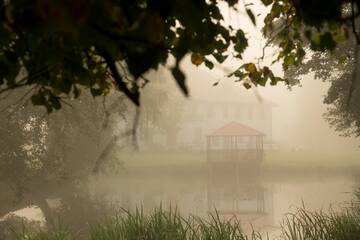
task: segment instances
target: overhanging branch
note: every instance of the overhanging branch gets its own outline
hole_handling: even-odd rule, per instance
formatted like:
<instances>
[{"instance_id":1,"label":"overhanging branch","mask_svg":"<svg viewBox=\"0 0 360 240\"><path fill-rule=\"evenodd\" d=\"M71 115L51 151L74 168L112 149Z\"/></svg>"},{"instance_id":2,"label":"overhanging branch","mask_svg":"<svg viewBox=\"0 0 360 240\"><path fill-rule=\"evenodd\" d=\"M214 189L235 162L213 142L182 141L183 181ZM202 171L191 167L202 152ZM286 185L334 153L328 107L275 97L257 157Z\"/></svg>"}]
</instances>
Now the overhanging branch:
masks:
<instances>
[{"instance_id":1,"label":"overhanging branch","mask_svg":"<svg viewBox=\"0 0 360 240\"><path fill-rule=\"evenodd\" d=\"M102 49L98 49L98 50L100 54L104 59L110 71L113 78L117 84L119 90L123 92L136 106L140 106L140 94L138 90L137 89L134 91L130 91L128 87L126 85L117 68L114 60L110 53L107 51Z\"/></svg>"}]
</instances>

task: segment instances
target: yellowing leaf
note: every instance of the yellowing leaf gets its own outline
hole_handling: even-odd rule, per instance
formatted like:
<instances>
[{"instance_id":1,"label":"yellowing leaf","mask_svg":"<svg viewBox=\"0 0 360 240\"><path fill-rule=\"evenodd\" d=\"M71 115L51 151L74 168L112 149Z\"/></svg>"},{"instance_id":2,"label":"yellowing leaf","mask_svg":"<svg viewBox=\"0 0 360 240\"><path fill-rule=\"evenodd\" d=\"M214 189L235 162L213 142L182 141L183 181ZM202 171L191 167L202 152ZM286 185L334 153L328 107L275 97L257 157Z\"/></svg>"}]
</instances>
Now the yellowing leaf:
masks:
<instances>
[{"instance_id":1,"label":"yellowing leaf","mask_svg":"<svg viewBox=\"0 0 360 240\"><path fill-rule=\"evenodd\" d=\"M257 71L257 69L255 65L256 64L250 63L246 64L245 63L245 67L244 65L246 71L251 72L249 73L253 73Z\"/></svg>"},{"instance_id":2,"label":"yellowing leaf","mask_svg":"<svg viewBox=\"0 0 360 240\"><path fill-rule=\"evenodd\" d=\"M194 65L198 66L204 62L204 58L201 54L197 53L192 53L191 57L191 61Z\"/></svg>"}]
</instances>

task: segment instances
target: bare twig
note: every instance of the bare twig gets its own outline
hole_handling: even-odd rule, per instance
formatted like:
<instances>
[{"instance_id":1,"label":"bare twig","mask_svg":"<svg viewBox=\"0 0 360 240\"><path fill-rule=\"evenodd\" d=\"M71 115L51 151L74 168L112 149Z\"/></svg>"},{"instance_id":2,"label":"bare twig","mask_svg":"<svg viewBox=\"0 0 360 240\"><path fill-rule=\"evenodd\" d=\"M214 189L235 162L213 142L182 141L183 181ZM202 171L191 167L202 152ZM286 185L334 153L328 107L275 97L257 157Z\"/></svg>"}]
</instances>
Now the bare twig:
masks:
<instances>
[{"instance_id":1,"label":"bare twig","mask_svg":"<svg viewBox=\"0 0 360 240\"><path fill-rule=\"evenodd\" d=\"M24 86L31 85L31 83L29 80L33 81L34 80L41 76L41 75L47 71L49 71L55 67L55 65L51 66L46 66L41 69L30 76L28 75L17 82L13 85L9 87L3 88L5 89L0 89L0 95L6 92L8 92L17 88L23 87Z\"/></svg>"},{"instance_id":2,"label":"bare twig","mask_svg":"<svg viewBox=\"0 0 360 240\"><path fill-rule=\"evenodd\" d=\"M60 97L59 100L62 104L63 103L71 108L73 108L73 105L72 105L68 102L65 100L63 99L65 98Z\"/></svg>"},{"instance_id":3,"label":"bare twig","mask_svg":"<svg viewBox=\"0 0 360 240\"><path fill-rule=\"evenodd\" d=\"M140 113L140 108L136 108L135 113L135 115L132 128L132 137L134 148L137 152L139 149L137 138L137 132L139 123Z\"/></svg>"},{"instance_id":4,"label":"bare twig","mask_svg":"<svg viewBox=\"0 0 360 240\"><path fill-rule=\"evenodd\" d=\"M144 88L150 81L147 77L146 79L142 74L140 77L144 82L141 86L140 84L140 88Z\"/></svg>"},{"instance_id":5,"label":"bare twig","mask_svg":"<svg viewBox=\"0 0 360 240\"><path fill-rule=\"evenodd\" d=\"M360 37L358 31L357 33L356 24L355 9L355 3L354 3L353 1L351 5L352 7L352 11L351 24L353 33L355 36L357 45L359 45L360 43Z\"/></svg>"},{"instance_id":6,"label":"bare twig","mask_svg":"<svg viewBox=\"0 0 360 240\"><path fill-rule=\"evenodd\" d=\"M156 48L162 50L170 50L170 48L164 45L150 41L146 39L137 38L130 36L117 34L113 32L112 32L105 28L101 26L97 23L93 21L89 21L89 26L94 29L98 32L105 36L109 39L117 43L117 44L122 43L126 43L126 44L130 43L134 43L144 45L147 47Z\"/></svg>"},{"instance_id":7,"label":"bare twig","mask_svg":"<svg viewBox=\"0 0 360 240\"><path fill-rule=\"evenodd\" d=\"M347 101L347 109L349 112L351 105L351 101L353 97L353 94L356 88L356 82L358 77L358 71L357 67L359 63L359 53L360 37L358 32L357 31L356 26L355 7L354 2L352 2L352 16L351 20L352 30L356 40L355 51L354 53L355 57L353 74L349 89L349 95Z\"/></svg>"},{"instance_id":8,"label":"bare twig","mask_svg":"<svg viewBox=\"0 0 360 240\"><path fill-rule=\"evenodd\" d=\"M348 112L349 110L351 105L351 101L353 96L354 90L355 92L357 78L359 77L357 71L357 66L359 62L359 46L357 43L355 46L355 50L354 54L355 56L354 63L354 67L351 81L349 89L349 95L347 101L347 107L346 105Z\"/></svg>"},{"instance_id":9,"label":"bare twig","mask_svg":"<svg viewBox=\"0 0 360 240\"><path fill-rule=\"evenodd\" d=\"M0 98L0 100L4 100L8 98L13 92L14 91L9 91L6 95Z\"/></svg>"},{"instance_id":10,"label":"bare twig","mask_svg":"<svg viewBox=\"0 0 360 240\"><path fill-rule=\"evenodd\" d=\"M262 49L262 56L258 58L258 64L259 66L260 62L264 60L265 56L265 52L266 50L270 45L276 38L280 32L287 28L289 28L294 21L294 19L293 19L289 21L287 20L289 19L286 19L287 23L283 28L279 30L266 41L266 43Z\"/></svg>"},{"instance_id":11,"label":"bare twig","mask_svg":"<svg viewBox=\"0 0 360 240\"><path fill-rule=\"evenodd\" d=\"M20 106L23 100L37 87L35 86L34 86L31 88L26 92L25 93L22 97L15 102L13 102L7 105L3 108L0 110L0 114L7 110L10 107L16 105L17 107Z\"/></svg>"},{"instance_id":12,"label":"bare twig","mask_svg":"<svg viewBox=\"0 0 360 240\"><path fill-rule=\"evenodd\" d=\"M132 132L133 131L129 130L124 133L116 135L113 136L103 150L97 159L96 159L93 170L92 169L93 174L97 174L99 171L106 158L119 140L120 138L130 136ZM124 145L120 148L124 148L126 146Z\"/></svg>"}]
</instances>

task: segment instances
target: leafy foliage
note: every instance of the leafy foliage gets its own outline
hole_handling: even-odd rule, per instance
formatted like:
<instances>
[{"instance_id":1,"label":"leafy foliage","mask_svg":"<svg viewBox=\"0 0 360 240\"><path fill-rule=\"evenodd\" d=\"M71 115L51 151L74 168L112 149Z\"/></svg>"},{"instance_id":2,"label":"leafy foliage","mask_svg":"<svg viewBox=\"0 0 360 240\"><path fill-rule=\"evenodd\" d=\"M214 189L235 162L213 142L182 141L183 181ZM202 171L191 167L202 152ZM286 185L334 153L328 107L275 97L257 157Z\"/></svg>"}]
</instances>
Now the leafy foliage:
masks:
<instances>
[{"instance_id":1,"label":"leafy foliage","mask_svg":"<svg viewBox=\"0 0 360 240\"><path fill-rule=\"evenodd\" d=\"M291 1L272 1L270 13L266 17L263 32L269 39L268 44L276 44L280 49L276 61L282 59L286 77L290 85L301 83L301 76L313 72L316 78L332 83L323 103L328 104L328 112L323 116L335 129L346 136L360 136L360 124L359 89L358 84L360 75L357 69L359 62L358 50L360 42L358 30L358 2L350 1L332 0L334 1L300 1L296 4ZM323 10L318 11L319 7Z\"/></svg>"},{"instance_id":2,"label":"leafy foliage","mask_svg":"<svg viewBox=\"0 0 360 240\"><path fill-rule=\"evenodd\" d=\"M176 60L170 70L183 93L187 95L186 77L178 65L186 54L191 54L191 62L196 65L203 64L211 70L214 66L214 62L223 63L230 54L241 60L243 53L248 46L248 40L244 30L225 25L223 15L219 8L219 2L226 2L230 8L236 9L238 0L182 1L147 0L129 1L125 0L89 1L84 0L76 1L15 0L1 2L0 49L0 93L28 85L35 87L31 96L32 104L45 106L48 112L61 108L65 97L79 98L82 86L95 97L106 95L112 88L116 88L130 99L136 105L140 104L140 88L148 81L143 75L148 71L166 63L171 55ZM270 10L264 21L263 33L269 40L267 45L274 43L280 48L276 61L282 61L285 70L290 66L299 66L305 57L307 47L317 51L334 50L339 44L348 41L351 30L356 38L360 39L357 33L355 21L359 2L338 0L324 1L260 0ZM263 86L268 82L272 85L284 80L274 75L268 66L258 66L254 71L253 62L243 65L232 74L248 88L251 84ZM253 24L257 24L256 14L245 3L244 10Z\"/></svg>"},{"instance_id":3,"label":"leafy foliage","mask_svg":"<svg viewBox=\"0 0 360 240\"><path fill-rule=\"evenodd\" d=\"M357 47L355 43L350 41L345 44L340 45L331 53L313 52L310 58L301 65L297 67L291 67L284 73L288 76L291 76L291 85L301 84L301 77L312 72L315 78L329 83L330 85L327 93L324 97L324 103L328 106L327 111L324 115L325 119L329 122L331 126L343 136L348 136L360 137L360 122L359 89L357 86L359 75L356 67L358 63L357 56Z\"/></svg>"},{"instance_id":4,"label":"leafy foliage","mask_svg":"<svg viewBox=\"0 0 360 240\"><path fill-rule=\"evenodd\" d=\"M240 57L247 45L247 40L241 30L232 30L223 26L221 22L223 18L216 1L124 1L54 1L34 0L30 1L16 0L14 1L3 1L1 5L1 18L0 33L2 37L0 44L0 87L1 92L27 85L35 86L31 99L34 105L44 105L49 112L59 109L62 105L61 99L67 96L77 98L81 94L79 86L85 86L94 97L107 94L111 88L116 87L137 105L139 105L139 90L143 83L143 74L150 69L156 69L161 64L165 64L170 54L177 61L171 71L181 90L187 95L185 77L178 64L187 53L193 53L193 63L198 65L205 61L207 67L212 68L214 62L208 57L213 57L217 62L222 62L229 56L225 51L235 44L235 51ZM231 6L237 2L227 1Z\"/></svg>"},{"instance_id":5,"label":"leafy foliage","mask_svg":"<svg viewBox=\"0 0 360 240\"><path fill-rule=\"evenodd\" d=\"M342 212L336 212L332 210L328 213L321 211L310 212L303 208L298 210L295 214L288 214L285 218L282 227L282 239L287 240L303 239L316 240L325 240L329 239L340 240L350 240L355 239L360 235L359 212L358 206L346 207Z\"/></svg>"},{"instance_id":6,"label":"leafy foliage","mask_svg":"<svg viewBox=\"0 0 360 240\"><path fill-rule=\"evenodd\" d=\"M275 43L280 49L279 53L275 61L283 59L283 66L285 70L291 65L299 66L304 59L306 53L306 49L309 48L315 51L321 51L334 50L337 45L342 43L349 39L350 27L346 18L342 20L338 17L343 10L343 1L335 0L330 3L323 1L316 1L316 3L304 1L299 1L297 4L292 1L272 1L271 10L264 20L265 25L263 29L263 35L269 38L269 43ZM330 6L329 12L325 13L328 10L317 12L319 8L323 9ZM271 1L264 1L267 5Z\"/></svg>"},{"instance_id":7,"label":"leafy foliage","mask_svg":"<svg viewBox=\"0 0 360 240\"><path fill-rule=\"evenodd\" d=\"M120 115L125 113L122 97L111 94L107 97L107 103L98 99L94 100L89 94L84 95L81 101L73 101L71 107L67 106L61 111L48 116L33 106L28 106L22 102L3 109L3 114L0 118L0 133L2 137L0 141L1 152L0 157L0 189L2 193L0 197L0 216L20 208L28 206L29 202L41 208L49 225L53 224L54 217L46 199L59 198L63 207L58 212L71 212L66 219L70 225L76 227L81 217L90 216L94 211L93 198L87 191L87 180L95 167L101 170L107 167L108 160L112 149L106 147L113 137L121 137L108 133L116 131L114 121L119 124ZM24 88L17 91L15 95L9 96L6 101L11 102L23 96L29 89ZM103 149L108 149L105 155Z\"/></svg>"}]
</instances>

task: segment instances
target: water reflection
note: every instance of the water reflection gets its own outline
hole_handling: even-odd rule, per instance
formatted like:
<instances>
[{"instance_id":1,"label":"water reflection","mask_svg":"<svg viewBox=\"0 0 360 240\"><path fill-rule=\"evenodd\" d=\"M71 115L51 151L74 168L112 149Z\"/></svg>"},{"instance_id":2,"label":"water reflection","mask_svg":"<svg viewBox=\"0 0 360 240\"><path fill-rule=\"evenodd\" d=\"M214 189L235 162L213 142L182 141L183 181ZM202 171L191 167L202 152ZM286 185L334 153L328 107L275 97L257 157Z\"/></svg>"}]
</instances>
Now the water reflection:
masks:
<instances>
[{"instance_id":1,"label":"water reflection","mask_svg":"<svg viewBox=\"0 0 360 240\"><path fill-rule=\"evenodd\" d=\"M245 231L249 232L253 228L265 231L272 231L274 227L278 227L284 215L294 209L293 206L300 206L304 203L309 210L326 210L331 205L349 200L355 181L347 176L325 175L313 175L301 173L297 176L291 173L284 173L278 172L274 174L263 173L261 169L261 161L244 161L240 159L236 160L232 157L227 160L226 154L233 155L235 153L224 153L221 158L216 157L219 152L215 151L215 155L210 156L203 170L195 171L190 168L180 168L176 166L165 168L144 167L131 169L113 178L109 177L105 180L96 183L93 190L98 194L107 196L109 200L125 208L134 209L142 205L144 212L148 212L162 204L164 209L177 207L183 216L192 215L207 217L209 212L214 212L215 208L221 218L230 218L235 215L241 222Z\"/></svg>"},{"instance_id":2,"label":"water reflection","mask_svg":"<svg viewBox=\"0 0 360 240\"><path fill-rule=\"evenodd\" d=\"M247 224L247 230L250 230L250 226L255 227L260 221L262 225L273 225L273 200L271 188L266 189L261 181L260 168L264 156L263 147L263 142L264 134L256 130L235 122L232 122L217 130L207 137L207 166L208 170L207 179L207 202L208 212L215 212L225 217L235 216L243 222L243 226Z\"/></svg>"}]
</instances>

